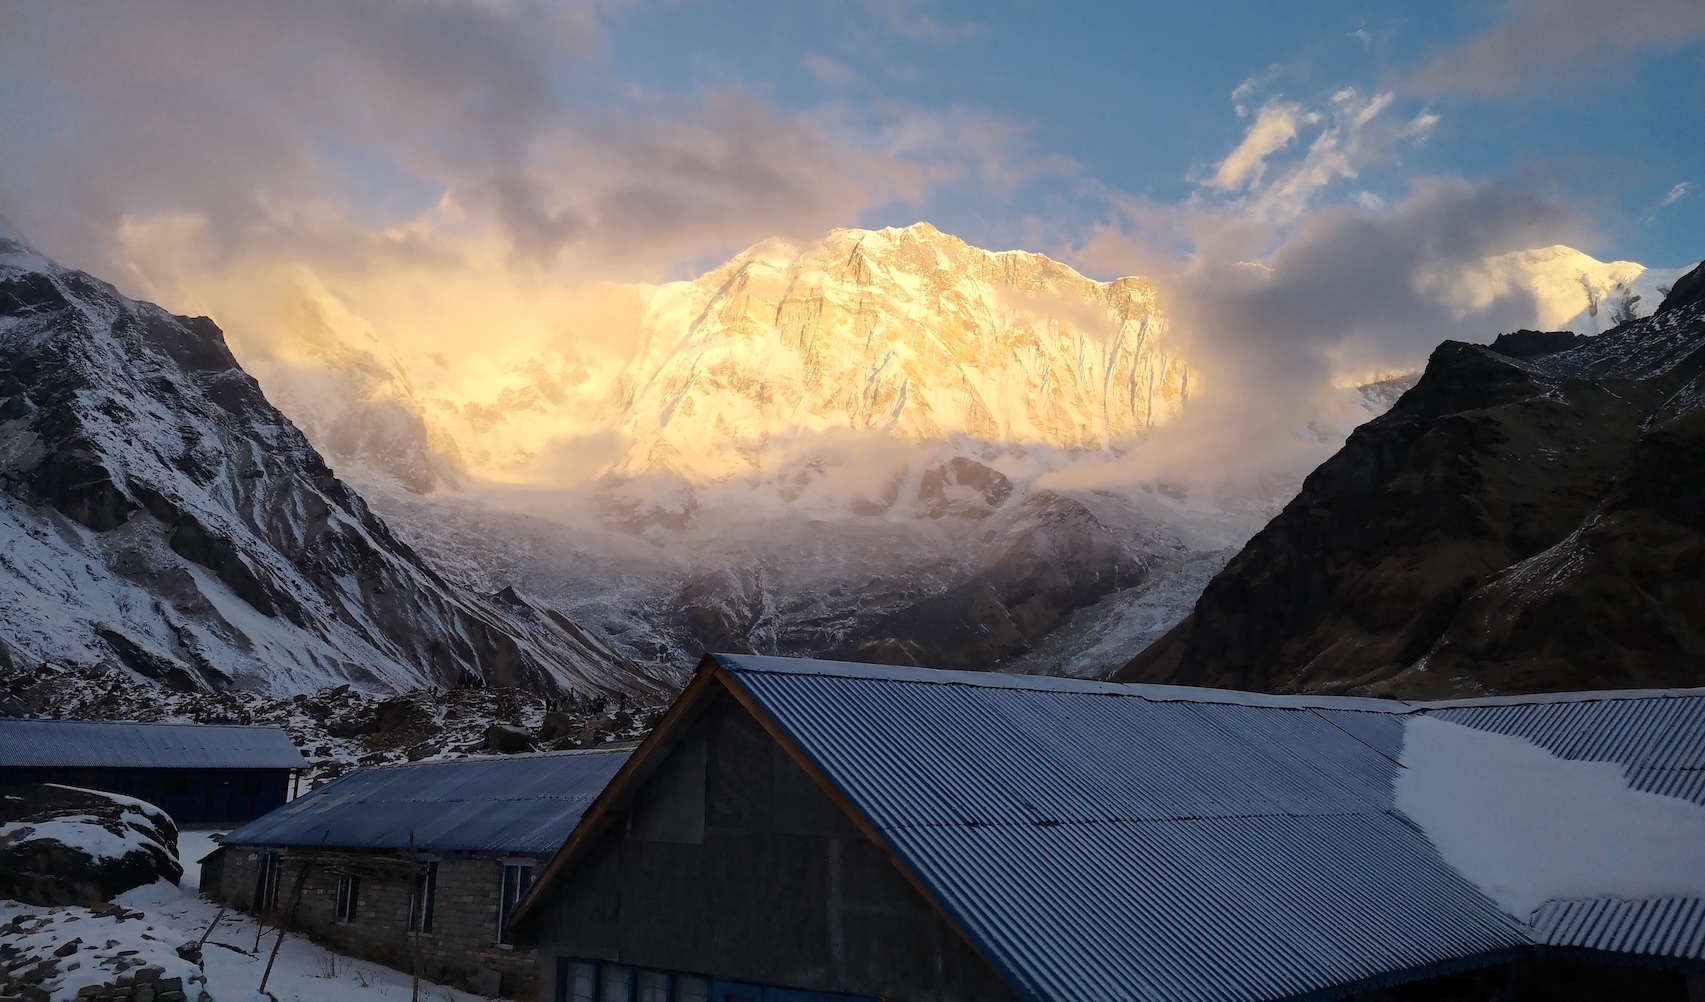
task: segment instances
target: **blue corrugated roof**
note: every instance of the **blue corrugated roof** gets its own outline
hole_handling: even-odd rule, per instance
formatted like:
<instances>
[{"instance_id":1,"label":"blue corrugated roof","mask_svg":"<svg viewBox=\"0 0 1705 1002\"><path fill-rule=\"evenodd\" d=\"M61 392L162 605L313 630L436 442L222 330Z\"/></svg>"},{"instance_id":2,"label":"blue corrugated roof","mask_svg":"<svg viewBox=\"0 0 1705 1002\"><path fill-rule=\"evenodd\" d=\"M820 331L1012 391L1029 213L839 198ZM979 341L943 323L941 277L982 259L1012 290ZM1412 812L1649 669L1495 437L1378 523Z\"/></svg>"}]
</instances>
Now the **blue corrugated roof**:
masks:
<instances>
[{"instance_id":1,"label":"blue corrugated roof","mask_svg":"<svg viewBox=\"0 0 1705 1002\"><path fill-rule=\"evenodd\" d=\"M301 769L308 765L285 731L274 726L204 725L197 724L59 720L31 718L0 718L0 766L23 767L212 769Z\"/></svg>"},{"instance_id":2,"label":"blue corrugated roof","mask_svg":"<svg viewBox=\"0 0 1705 1002\"><path fill-rule=\"evenodd\" d=\"M412 828L417 849L438 852L469 851L546 856L561 846L585 810L627 758L627 751L582 751L431 762L353 771L223 837L224 844L299 846L327 846L345 848L406 849Z\"/></svg>"},{"instance_id":3,"label":"blue corrugated roof","mask_svg":"<svg viewBox=\"0 0 1705 1002\"><path fill-rule=\"evenodd\" d=\"M1547 945L1575 947L1612 952L1692 959L1705 956L1705 899L1672 897L1635 900L1613 899L1550 901L1535 913L1533 924L1536 935Z\"/></svg>"},{"instance_id":4,"label":"blue corrugated roof","mask_svg":"<svg viewBox=\"0 0 1705 1002\"><path fill-rule=\"evenodd\" d=\"M1633 788L1705 803L1705 696L1683 694L1649 695L1622 694L1605 698L1550 701L1539 698L1522 705L1453 706L1429 711L1456 724L1527 738L1561 758L1613 762L1623 765Z\"/></svg>"},{"instance_id":5,"label":"blue corrugated roof","mask_svg":"<svg viewBox=\"0 0 1705 1002\"><path fill-rule=\"evenodd\" d=\"M1426 835L1394 807L1392 782L1403 747L1404 715L1435 712L1468 726L1531 737L1561 756L1620 762L1633 778L1661 769L1672 785L1699 765L1705 692L1547 697L1437 703L1265 695L718 654L715 660L856 808L1019 994L1030 999L1270 999L1328 991L1498 958L1549 934L1510 917L1442 859ZM1701 957L1696 938L1670 937L1695 952L1664 955Z\"/></svg>"}]
</instances>

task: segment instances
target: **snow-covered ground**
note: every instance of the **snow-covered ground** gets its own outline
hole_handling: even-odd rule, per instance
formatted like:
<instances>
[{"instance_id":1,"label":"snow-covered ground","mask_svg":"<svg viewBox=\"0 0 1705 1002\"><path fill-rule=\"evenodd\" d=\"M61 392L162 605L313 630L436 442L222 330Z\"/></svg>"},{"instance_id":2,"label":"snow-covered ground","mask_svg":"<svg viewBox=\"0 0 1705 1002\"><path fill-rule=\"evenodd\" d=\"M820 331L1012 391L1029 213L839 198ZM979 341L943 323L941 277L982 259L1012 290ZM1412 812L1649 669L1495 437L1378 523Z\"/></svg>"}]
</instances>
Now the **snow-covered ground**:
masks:
<instances>
[{"instance_id":1,"label":"snow-covered ground","mask_svg":"<svg viewBox=\"0 0 1705 1002\"><path fill-rule=\"evenodd\" d=\"M186 871L179 887L163 881L119 895L109 913L78 907L42 908L0 900L0 954L8 945L25 955L49 958L74 939L78 949L58 959L58 973L39 984L55 1002L70 1002L84 986L111 982L122 968L132 975L147 967L163 967L160 979L183 978L187 998L194 1001L202 991L218 1002L330 1002L368 1002L372 1000L405 1000L411 997L411 976L375 963L350 958L315 945L299 934L286 934L264 995L257 991L278 931L268 927L256 951L256 922L240 913L228 911L204 947L202 968L178 956L177 947L198 941L218 913L217 906L198 895L199 859L214 849L213 832L191 831L180 835L179 852ZM477 1002L482 997L423 981L421 997L432 1002Z\"/></svg>"}]
</instances>

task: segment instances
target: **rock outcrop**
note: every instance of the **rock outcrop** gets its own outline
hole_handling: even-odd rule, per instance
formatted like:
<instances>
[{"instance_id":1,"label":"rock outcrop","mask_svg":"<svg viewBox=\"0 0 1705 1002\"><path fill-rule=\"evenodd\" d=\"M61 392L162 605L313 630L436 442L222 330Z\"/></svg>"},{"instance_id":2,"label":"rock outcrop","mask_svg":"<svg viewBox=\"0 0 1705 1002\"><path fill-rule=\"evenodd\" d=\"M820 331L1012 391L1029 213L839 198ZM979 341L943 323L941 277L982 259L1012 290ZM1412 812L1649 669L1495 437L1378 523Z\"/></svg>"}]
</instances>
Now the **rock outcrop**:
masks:
<instances>
[{"instance_id":1,"label":"rock outcrop","mask_svg":"<svg viewBox=\"0 0 1705 1002\"><path fill-rule=\"evenodd\" d=\"M85 905L108 900L122 892L163 879L176 883L183 874L178 857L176 825L164 811L132 798L49 784L0 787L0 897L40 906Z\"/></svg>"},{"instance_id":2,"label":"rock outcrop","mask_svg":"<svg viewBox=\"0 0 1705 1002\"><path fill-rule=\"evenodd\" d=\"M1575 689L1705 685L1705 277L1704 265L1677 283L1658 313L1592 338L1524 331L1485 347L1449 342L1436 349L1421 380L1386 414L1357 429L1340 452L1308 477L1300 494L1209 583L1189 620L1133 660L1117 677L1273 691L1339 692L1420 697Z\"/></svg>"}]
</instances>

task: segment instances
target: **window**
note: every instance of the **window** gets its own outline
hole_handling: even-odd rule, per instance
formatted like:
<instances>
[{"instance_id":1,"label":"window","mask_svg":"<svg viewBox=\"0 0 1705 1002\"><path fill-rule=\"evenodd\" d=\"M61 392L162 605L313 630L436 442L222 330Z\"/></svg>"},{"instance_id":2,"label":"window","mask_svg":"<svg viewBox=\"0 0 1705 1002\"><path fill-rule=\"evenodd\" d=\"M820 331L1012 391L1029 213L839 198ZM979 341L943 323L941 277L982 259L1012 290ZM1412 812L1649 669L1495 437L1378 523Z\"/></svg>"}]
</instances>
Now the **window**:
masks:
<instances>
[{"instance_id":1,"label":"window","mask_svg":"<svg viewBox=\"0 0 1705 1002\"><path fill-rule=\"evenodd\" d=\"M252 796L260 794L263 784L263 775L260 771L248 770L243 773L240 783L241 792L245 795Z\"/></svg>"},{"instance_id":2,"label":"window","mask_svg":"<svg viewBox=\"0 0 1705 1002\"><path fill-rule=\"evenodd\" d=\"M335 911L335 921L352 923L356 921L359 895L359 877L349 874L339 874L337 881Z\"/></svg>"},{"instance_id":3,"label":"window","mask_svg":"<svg viewBox=\"0 0 1705 1002\"><path fill-rule=\"evenodd\" d=\"M650 970L640 970L637 976L635 998L635 1002L670 1002L669 993L669 976L666 972Z\"/></svg>"},{"instance_id":4,"label":"window","mask_svg":"<svg viewBox=\"0 0 1705 1002\"><path fill-rule=\"evenodd\" d=\"M509 920L515 908L531 887L534 867L530 864L504 864L498 932L498 943L505 945L513 945L513 939L509 925ZM623 1002L627 1002L624 995Z\"/></svg>"},{"instance_id":5,"label":"window","mask_svg":"<svg viewBox=\"0 0 1705 1002\"><path fill-rule=\"evenodd\" d=\"M436 881L438 870L438 861L429 861L422 870L417 870L415 877L414 904L415 911L410 920L411 931L427 934L432 934L435 903Z\"/></svg>"},{"instance_id":6,"label":"window","mask_svg":"<svg viewBox=\"0 0 1705 1002\"><path fill-rule=\"evenodd\" d=\"M183 771L173 770L166 773L164 780L164 795L171 797L183 796L187 794L187 776Z\"/></svg>"},{"instance_id":7,"label":"window","mask_svg":"<svg viewBox=\"0 0 1705 1002\"><path fill-rule=\"evenodd\" d=\"M558 984L555 1002L597 1002L596 989L597 964L584 961L572 961L564 958L559 960L558 973Z\"/></svg>"},{"instance_id":8,"label":"window","mask_svg":"<svg viewBox=\"0 0 1705 1002\"><path fill-rule=\"evenodd\" d=\"M632 966L559 956L553 1002L711 1002L712 998L720 1002L879 1002L873 998L732 981L695 974L662 970L637 969Z\"/></svg>"},{"instance_id":9,"label":"window","mask_svg":"<svg viewBox=\"0 0 1705 1002\"><path fill-rule=\"evenodd\" d=\"M281 865L279 853L272 851L261 852L252 910L258 913L276 911L277 903Z\"/></svg>"},{"instance_id":10,"label":"window","mask_svg":"<svg viewBox=\"0 0 1705 1002\"><path fill-rule=\"evenodd\" d=\"M601 968L599 1002L628 1002L634 973L632 968L620 965L606 964Z\"/></svg>"}]
</instances>

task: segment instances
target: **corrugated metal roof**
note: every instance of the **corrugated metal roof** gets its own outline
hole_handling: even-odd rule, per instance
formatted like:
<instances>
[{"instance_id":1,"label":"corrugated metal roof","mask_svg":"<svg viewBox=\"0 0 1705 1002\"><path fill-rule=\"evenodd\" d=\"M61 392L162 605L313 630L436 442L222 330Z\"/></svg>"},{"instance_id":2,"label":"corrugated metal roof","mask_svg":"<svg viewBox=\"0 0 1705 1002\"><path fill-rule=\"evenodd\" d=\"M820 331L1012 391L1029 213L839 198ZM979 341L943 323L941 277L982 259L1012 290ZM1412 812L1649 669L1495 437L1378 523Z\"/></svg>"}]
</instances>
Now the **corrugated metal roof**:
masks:
<instances>
[{"instance_id":1,"label":"corrugated metal roof","mask_svg":"<svg viewBox=\"0 0 1705 1002\"><path fill-rule=\"evenodd\" d=\"M1558 702L1536 699L1528 703L1425 709L1445 720L1483 730L1524 737L1564 759L1616 762L1623 765L1634 788L1705 803L1705 697L1693 692L1643 695L1624 694L1607 698Z\"/></svg>"},{"instance_id":2,"label":"corrugated metal roof","mask_svg":"<svg viewBox=\"0 0 1705 1002\"><path fill-rule=\"evenodd\" d=\"M1532 924L1538 939L1549 945L1578 947L1613 952L1693 959L1705 957L1705 899L1668 897L1638 900L1594 899L1549 902L1536 911Z\"/></svg>"},{"instance_id":3,"label":"corrugated metal roof","mask_svg":"<svg viewBox=\"0 0 1705 1002\"><path fill-rule=\"evenodd\" d=\"M877 830L1019 994L1032 999L1269 999L1310 993L1406 971L1500 955L1528 943L1528 932L1442 861L1431 843L1392 804L1392 781L1402 722L1382 723L1365 700L1189 699L1172 690L1155 699L1148 687L718 655L717 660Z\"/></svg>"},{"instance_id":4,"label":"corrugated metal roof","mask_svg":"<svg viewBox=\"0 0 1705 1002\"><path fill-rule=\"evenodd\" d=\"M308 764L283 730L275 726L255 726L60 720L25 718L0 718L0 765L16 767L240 769L301 769Z\"/></svg>"},{"instance_id":5,"label":"corrugated metal roof","mask_svg":"<svg viewBox=\"0 0 1705 1002\"><path fill-rule=\"evenodd\" d=\"M300 846L326 845L341 848L406 849L412 828L416 847L425 851L467 851L547 856L561 846L585 810L627 758L627 752L582 751L431 762L351 772L223 837L226 844Z\"/></svg>"}]
</instances>

